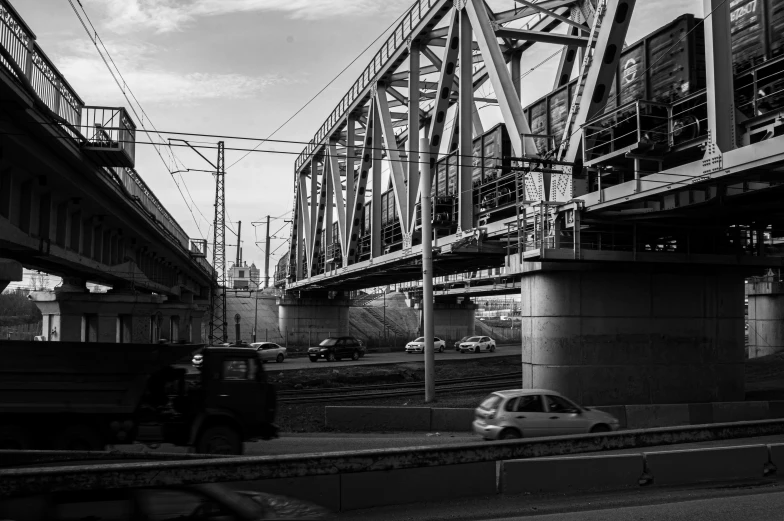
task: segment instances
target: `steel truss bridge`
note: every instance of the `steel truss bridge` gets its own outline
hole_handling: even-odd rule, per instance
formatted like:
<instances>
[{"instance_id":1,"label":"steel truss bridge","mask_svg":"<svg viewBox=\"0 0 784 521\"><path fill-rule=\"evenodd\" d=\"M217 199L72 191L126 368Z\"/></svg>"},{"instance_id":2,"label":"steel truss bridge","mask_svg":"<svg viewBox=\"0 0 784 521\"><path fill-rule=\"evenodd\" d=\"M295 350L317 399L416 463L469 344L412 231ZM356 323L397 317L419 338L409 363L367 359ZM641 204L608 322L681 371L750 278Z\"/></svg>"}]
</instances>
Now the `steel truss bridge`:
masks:
<instances>
[{"instance_id":1,"label":"steel truss bridge","mask_svg":"<svg viewBox=\"0 0 784 521\"><path fill-rule=\"evenodd\" d=\"M434 197L434 274L437 294L489 294L519 291L518 279L531 266L544 262L661 263L740 267L751 271L780 266L782 175L784 155L780 110L752 95L750 110L741 110L737 74L733 74L730 1L705 0L700 35L704 34L704 87L676 103L659 103L643 99L609 110L628 27L636 4L635 0L518 0L515 10L494 11L482 0L419 0L405 13L391 35L296 160L290 255L277 267L276 284L288 291L350 290L408 281L414 291L421 277L420 174L424 169L436 178L437 164L450 156L455 188L449 197ZM539 42L564 46L553 83L555 89L571 82L564 122L553 136L531 128L532 111L521 106L521 60ZM475 143L486 133L477 114L477 103L497 104L503 119L505 148L493 158L494 175L476 180L477 163L489 164ZM679 117L687 113L694 125L685 140ZM771 60L766 65L781 75L781 60ZM494 94L482 97L476 91L487 84ZM749 89L754 89L761 73L754 69ZM447 135L449 114L456 121ZM382 174L388 173L389 185L382 186ZM420 138L430 145L421 150Z\"/></svg>"}]
</instances>

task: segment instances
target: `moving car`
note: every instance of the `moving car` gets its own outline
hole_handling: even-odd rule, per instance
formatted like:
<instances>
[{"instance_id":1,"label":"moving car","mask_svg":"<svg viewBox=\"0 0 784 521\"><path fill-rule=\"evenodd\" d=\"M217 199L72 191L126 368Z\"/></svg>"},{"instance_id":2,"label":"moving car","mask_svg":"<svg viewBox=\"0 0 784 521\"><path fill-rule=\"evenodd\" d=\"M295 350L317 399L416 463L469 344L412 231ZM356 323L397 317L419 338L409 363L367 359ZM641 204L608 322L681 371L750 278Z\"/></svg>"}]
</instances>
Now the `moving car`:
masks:
<instances>
[{"instance_id":1,"label":"moving car","mask_svg":"<svg viewBox=\"0 0 784 521\"><path fill-rule=\"evenodd\" d=\"M279 363L283 362L287 355L287 348L271 342L258 342L250 344L250 347L255 348L259 354L261 360L265 362L273 360Z\"/></svg>"},{"instance_id":2,"label":"moving car","mask_svg":"<svg viewBox=\"0 0 784 521\"><path fill-rule=\"evenodd\" d=\"M350 358L355 361L364 356L366 349L361 340L354 337L346 336L341 337L330 337L324 340L317 346L308 348L308 355L311 362L315 362L321 358L331 362L345 358Z\"/></svg>"},{"instance_id":3,"label":"moving car","mask_svg":"<svg viewBox=\"0 0 784 521\"><path fill-rule=\"evenodd\" d=\"M407 353L424 352L425 348L425 337L419 337L414 340L410 342L406 345L405 350ZM434 337L434 350L440 352L444 352L446 344L446 341L437 337Z\"/></svg>"},{"instance_id":4,"label":"moving car","mask_svg":"<svg viewBox=\"0 0 784 521\"><path fill-rule=\"evenodd\" d=\"M467 340L472 337L469 335L470 336L465 336L456 342L454 346L456 351L460 351L460 346L462 343L467 341Z\"/></svg>"},{"instance_id":5,"label":"moving car","mask_svg":"<svg viewBox=\"0 0 784 521\"><path fill-rule=\"evenodd\" d=\"M220 484L204 484L185 487L103 490L47 494L0 500L0 518L22 521L88 519L99 520L132 520L136 519L159 520L187 519L192 520L237 520L291 519L304 520L331 519L334 515L325 508L309 502L278 495L252 491L236 491Z\"/></svg>"},{"instance_id":6,"label":"moving car","mask_svg":"<svg viewBox=\"0 0 784 521\"><path fill-rule=\"evenodd\" d=\"M554 391L541 389L519 389L494 392L486 397L475 411L475 419L473 423L473 431L487 439L512 439L524 437L533 437L554 436L613 431L619 429L619 420L607 413L593 409L583 407Z\"/></svg>"},{"instance_id":7,"label":"moving car","mask_svg":"<svg viewBox=\"0 0 784 521\"><path fill-rule=\"evenodd\" d=\"M471 352L478 353L482 351L487 351L494 352L496 348L496 344L494 340L486 336L473 336L460 343L459 350L461 352Z\"/></svg>"}]
</instances>

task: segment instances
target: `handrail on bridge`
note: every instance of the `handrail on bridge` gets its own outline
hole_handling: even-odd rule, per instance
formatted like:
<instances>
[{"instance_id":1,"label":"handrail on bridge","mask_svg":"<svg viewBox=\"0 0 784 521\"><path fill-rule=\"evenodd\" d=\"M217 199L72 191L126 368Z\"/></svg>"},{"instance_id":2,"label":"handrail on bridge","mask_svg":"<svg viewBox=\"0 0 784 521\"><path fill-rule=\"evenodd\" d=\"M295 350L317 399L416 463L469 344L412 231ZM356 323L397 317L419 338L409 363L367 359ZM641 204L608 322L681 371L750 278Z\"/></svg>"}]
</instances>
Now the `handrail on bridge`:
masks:
<instances>
[{"instance_id":1,"label":"handrail on bridge","mask_svg":"<svg viewBox=\"0 0 784 521\"><path fill-rule=\"evenodd\" d=\"M39 99L54 114L69 124L70 128L61 123L56 125L81 146L84 142L94 145L107 140L118 143L128 156L133 157L135 142L135 124L122 108L86 107L84 102L38 45L34 34L8 0L0 0L0 44L15 63L9 63L5 57L0 56L0 62L11 75L19 81L30 85ZM127 167L113 167L114 175L108 177L123 187L128 195L140 203L163 230L174 239L185 252L190 252L190 238L166 209L134 169ZM214 271L205 258L195 258L196 263L210 276L214 276ZM112 112L107 121L92 120L101 109ZM17 71L25 74L24 82ZM97 134L85 137L91 130ZM76 129L86 135L77 135Z\"/></svg>"}]
</instances>

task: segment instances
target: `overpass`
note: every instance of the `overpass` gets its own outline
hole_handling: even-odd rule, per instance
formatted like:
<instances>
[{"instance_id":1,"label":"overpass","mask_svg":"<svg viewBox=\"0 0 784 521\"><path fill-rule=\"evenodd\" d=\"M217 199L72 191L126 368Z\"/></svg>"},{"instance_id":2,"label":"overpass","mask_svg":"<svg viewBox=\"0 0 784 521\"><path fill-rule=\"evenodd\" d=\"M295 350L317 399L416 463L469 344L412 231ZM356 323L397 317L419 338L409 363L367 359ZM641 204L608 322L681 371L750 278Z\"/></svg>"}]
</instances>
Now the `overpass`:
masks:
<instances>
[{"instance_id":1,"label":"overpass","mask_svg":"<svg viewBox=\"0 0 784 521\"><path fill-rule=\"evenodd\" d=\"M434 232L433 265L436 288L436 328L447 319L473 324L470 296L521 291L523 304L523 387L553 388L572 396L603 396L614 403L652 403L743 399L743 279L782 266L781 170L784 165L780 94L783 61L772 50L782 46L770 23L751 38L739 21L748 13L720 0L704 0L705 20L684 16L625 47L635 0L522 2L510 11L494 11L481 0L418 0L403 16L399 24L296 161L290 253L277 269L276 285L285 291L280 321L332 321L330 329L339 329L342 292L389 284L409 285L415 301L421 271L420 175L431 175ZM538 41L564 46L551 95L523 108L521 61ZM478 102L499 106L503 124L486 132L478 115ZM758 52L744 47L750 41L766 42ZM771 315L778 306L756 306ZM492 94L478 94L487 85Z\"/></svg>"},{"instance_id":2,"label":"overpass","mask_svg":"<svg viewBox=\"0 0 784 521\"><path fill-rule=\"evenodd\" d=\"M0 236L0 286L5 287L11 279L21 280L21 266L63 276L63 283L54 296L41 294L36 297L44 315L44 335L51 340L154 341L161 337L175 339L199 335L201 316L216 274L205 258L205 243L192 241L134 169L136 126L124 108L87 106L39 45L34 34L7 0L0 0ZM86 294L85 281L109 285L113 290L106 295Z\"/></svg>"}]
</instances>

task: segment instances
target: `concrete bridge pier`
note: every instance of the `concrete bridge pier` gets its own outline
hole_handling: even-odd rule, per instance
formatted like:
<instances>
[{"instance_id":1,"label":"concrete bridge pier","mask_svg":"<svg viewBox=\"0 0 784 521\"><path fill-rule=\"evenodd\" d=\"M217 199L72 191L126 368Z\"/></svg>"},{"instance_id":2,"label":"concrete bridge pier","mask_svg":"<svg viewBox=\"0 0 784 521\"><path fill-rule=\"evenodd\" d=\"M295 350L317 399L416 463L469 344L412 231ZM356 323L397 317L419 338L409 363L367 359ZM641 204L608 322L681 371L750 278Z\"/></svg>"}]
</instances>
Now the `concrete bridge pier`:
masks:
<instances>
[{"instance_id":1,"label":"concrete bridge pier","mask_svg":"<svg viewBox=\"0 0 784 521\"><path fill-rule=\"evenodd\" d=\"M201 343L201 320L207 309L207 303L198 302L187 294L179 298L168 298L162 295L137 293L126 288L114 289L106 293L88 293L84 279L66 277L55 292L32 292L31 297L43 314L43 335L50 341L127 343L157 343L161 341L195 343Z\"/></svg>"},{"instance_id":2,"label":"concrete bridge pier","mask_svg":"<svg viewBox=\"0 0 784 521\"><path fill-rule=\"evenodd\" d=\"M279 311L278 317L280 331L285 340L284 344L299 346L317 345L320 341L329 336L342 336L349 335L349 312L350 300L341 295L331 298L327 292L304 294L298 297L292 296L285 296L277 299Z\"/></svg>"},{"instance_id":3,"label":"concrete bridge pier","mask_svg":"<svg viewBox=\"0 0 784 521\"><path fill-rule=\"evenodd\" d=\"M746 292L748 299L748 340L747 355L749 359L784 351L784 283L780 282L777 277L767 276L751 280L746 286Z\"/></svg>"},{"instance_id":4,"label":"concrete bridge pier","mask_svg":"<svg viewBox=\"0 0 784 521\"><path fill-rule=\"evenodd\" d=\"M4 291L7 286L12 282L23 281L23 267L19 262L9 259L0 258L0 292Z\"/></svg>"},{"instance_id":5,"label":"concrete bridge pier","mask_svg":"<svg viewBox=\"0 0 784 521\"><path fill-rule=\"evenodd\" d=\"M553 389L588 405L678 403L744 400L744 279L741 273L709 268L609 268L605 266L560 266L540 263L522 280L522 353L523 387Z\"/></svg>"},{"instance_id":6,"label":"concrete bridge pier","mask_svg":"<svg viewBox=\"0 0 784 521\"><path fill-rule=\"evenodd\" d=\"M470 336L475 334L475 313L477 305L467 300L460 303L455 300L447 301L436 300L433 307L434 325L434 332L435 336L447 340L449 348L455 342L466 336Z\"/></svg>"}]
</instances>

